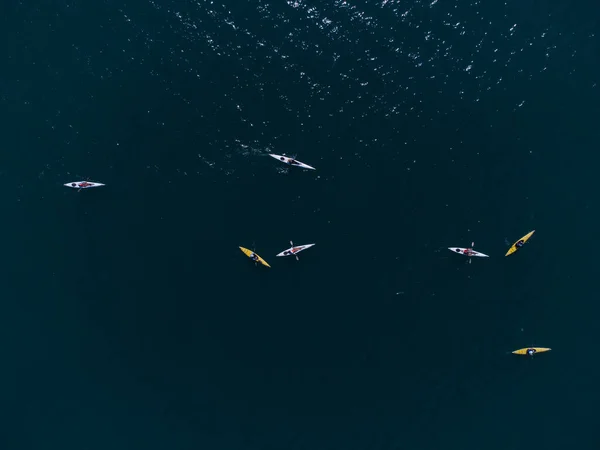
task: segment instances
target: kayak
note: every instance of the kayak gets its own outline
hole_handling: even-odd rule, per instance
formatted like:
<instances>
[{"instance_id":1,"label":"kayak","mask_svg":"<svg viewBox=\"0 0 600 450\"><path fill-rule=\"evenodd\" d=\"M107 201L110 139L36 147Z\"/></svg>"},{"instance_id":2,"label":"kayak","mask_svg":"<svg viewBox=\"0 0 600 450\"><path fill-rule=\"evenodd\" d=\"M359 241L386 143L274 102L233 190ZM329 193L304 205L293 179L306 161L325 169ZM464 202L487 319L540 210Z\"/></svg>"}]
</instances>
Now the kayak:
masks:
<instances>
[{"instance_id":1,"label":"kayak","mask_svg":"<svg viewBox=\"0 0 600 450\"><path fill-rule=\"evenodd\" d=\"M246 248L239 246L240 250L247 256L250 258L254 252ZM259 262L265 266L270 268L271 267L264 259L257 255L258 257L258 262Z\"/></svg>"},{"instance_id":2,"label":"kayak","mask_svg":"<svg viewBox=\"0 0 600 450\"><path fill-rule=\"evenodd\" d=\"M522 239L523 243L525 243L530 239L533 234L534 234L535 230L533 230L518 240L517 242L521 241ZM508 256L512 254L518 250L519 248L516 247L516 241L509 249L505 255L506 256Z\"/></svg>"},{"instance_id":3,"label":"kayak","mask_svg":"<svg viewBox=\"0 0 600 450\"><path fill-rule=\"evenodd\" d=\"M91 182L85 181L79 181L75 182L65 183L64 186L67 187L78 189L84 189L98 187L105 186L104 184L100 183Z\"/></svg>"},{"instance_id":4,"label":"kayak","mask_svg":"<svg viewBox=\"0 0 600 450\"><path fill-rule=\"evenodd\" d=\"M522 355L527 355L527 350L531 349L536 350L534 354L546 352L551 350L551 348L533 347L526 347L528 348L523 348L516 350L512 352L513 354Z\"/></svg>"},{"instance_id":5,"label":"kayak","mask_svg":"<svg viewBox=\"0 0 600 450\"><path fill-rule=\"evenodd\" d=\"M290 242L292 246L276 255L277 257L286 256L296 255L298 253L315 245L317 244L312 244L301 245L297 246L293 246L293 242Z\"/></svg>"},{"instance_id":6,"label":"kayak","mask_svg":"<svg viewBox=\"0 0 600 450\"><path fill-rule=\"evenodd\" d=\"M276 159L289 165L303 168L307 169L316 170L315 168L306 164L288 157L280 155L274 154L270 154L268 155Z\"/></svg>"},{"instance_id":7,"label":"kayak","mask_svg":"<svg viewBox=\"0 0 600 450\"><path fill-rule=\"evenodd\" d=\"M455 253L461 254L466 256L481 257L489 257L489 255L484 254L480 252L475 251L471 249L471 253L472 254L468 255L464 252L469 249L457 247L449 247L448 249Z\"/></svg>"}]
</instances>

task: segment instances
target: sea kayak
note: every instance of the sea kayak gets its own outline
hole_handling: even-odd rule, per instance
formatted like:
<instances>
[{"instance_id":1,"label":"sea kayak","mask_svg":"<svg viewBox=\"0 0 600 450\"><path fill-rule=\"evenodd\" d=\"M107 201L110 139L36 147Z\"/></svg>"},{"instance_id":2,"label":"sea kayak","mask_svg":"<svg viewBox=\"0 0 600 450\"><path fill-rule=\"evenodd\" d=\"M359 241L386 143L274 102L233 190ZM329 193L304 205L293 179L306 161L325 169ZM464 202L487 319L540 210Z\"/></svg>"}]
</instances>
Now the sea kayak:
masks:
<instances>
[{"instance_id":1,"label":"sea kayak","mask_svg":"<svg viewBox=\"0 0 600 450\"><path fill-rule=\"evenodd\" d=\"M99 183L84 181L78 181L76 182L65 183L64 186L76 189L85 189L104 186L106 185Z\"/></svg>"},{"instance_id":2,"label":"sea kayak","mask_svg":"<svg viewBox=\"0 0 600 450\"><path fill-rule=\"evenodd\" d=\"M248 256L250 259L252 255L255 254L254 252L246 248L239 246L240 250L247 256ZM259 262L263 265L270 268L271 267L263 258L256 254L256 255L258 258L258 262Z\"/></svg>"},{"instance_id":3,"label":"sea kayak","mask_svg":"<svg viewBox=\"0 0 600 450\"><path fill-rule=\"evenodd\" d=\"M461 254L466 256L479 257L489 257L489 255L484 254L480 252L475 251L471 249L470 254L466 254L469 249L457 247L449 247L448 249L455 253Z\"/></svg>"},{"instance_id":4,"label":"sea kayak","mask_svg":"<svg viewBox=\"0 0 600 450\"><path fill-rule=\"evenodd\" d=\"M280 155L274 154L270 154L268 155L276 159L289 165L303 168L307 169L316 170L315 168L299 161L295 160L295 159Z\"/></svg>"},{"instance_id":5,"label":"sea kayak","mask_svg":"<svg viewBox=\"0 0 600 450\"><path fill-rule=\"evenodd\" d=\"M289 243L293 246L275 255L278 257L295 255L304 250L316 245L317 244L308 244L304 245L294 246L292 242Z\"/></svg>"},{"instance_id":6,"label":"sea kayak","mask_svg":"<svg viewBox=\"0 0 600 450\"><path fill-rule=\"evenodd\" d=\"M551 348L533 347L526 347L528 348L523 348L516 350L512 352L513 354L522 355L528 355L527 350L535 350L534 354L546 352L551 350Z\"/></svg>"},{"instance_id":7,"label":"sea kayak","mask_svg":"<svg viewBox=\"0 0 600 450\"><path fill-rule=\"evenodd\" d=\"M522 241L525 243L530 239L533 234L534 234L535 230L533 230L521 238L511 246L505 255L506 256L508 256L516 252L519 248L515 246L517 242Z\"/></svg>"}]
</instances>

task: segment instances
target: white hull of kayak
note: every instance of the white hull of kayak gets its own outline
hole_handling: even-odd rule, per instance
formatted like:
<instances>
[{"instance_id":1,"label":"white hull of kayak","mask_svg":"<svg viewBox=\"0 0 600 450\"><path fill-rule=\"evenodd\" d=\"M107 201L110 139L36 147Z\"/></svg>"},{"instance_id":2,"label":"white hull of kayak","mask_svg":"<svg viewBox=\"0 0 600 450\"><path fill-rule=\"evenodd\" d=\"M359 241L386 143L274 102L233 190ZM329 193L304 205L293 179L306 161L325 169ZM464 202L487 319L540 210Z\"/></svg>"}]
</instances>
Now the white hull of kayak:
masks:
<instances>
[{"instance_id":1,"label":"white hull of kayak","mask_svg":"<svg viewBox=\"0 0 600 450\"><path fill-rule=\"evenodd\" d=\"M67 187L77 189L85 189L97 187L106 186L102 183L99 183L82 181L79 181L75 182L65 183L64 186Z\"/></svg>"},{"instance_id":2,"label":"white hull of kayak","mask_svg":"<svg viewBox=\"0 0 600 450\"><path fill-rule=\"evenodd\" d=\"M278 257L285 256L289 256L296 255L302 251L315 245L317 245L313 243L313 244L300 245L291 247L283 251L276 255Z\"/></svg>"},{"instance_id":3,"label":"white hull of kayak","mask_svg":"<svg viewBox=\"0 0 600 450\"><path fill-rule=\"evenodd\" d=\"M468 249L465 248L455 247L449 247L448 249L455 253L460 254L465 256L478 257L489 257L488 255L472 250L470 255L467 255L463 252Z\"/></svg>"},{"instance_id":4,"label":"white hull of kayak","mask_svg":"<svg viewBox=\"0 0 600 450\"><path fill-rule=\"evenodd\" d=\"M273 154L268 155L282 162L292 166L299 167L312 170L316 170L315 168L306 164L296 160L296 162L295 163L291 163L292 158L287 157L285 156Z\"/></svg>"}]
</instances>

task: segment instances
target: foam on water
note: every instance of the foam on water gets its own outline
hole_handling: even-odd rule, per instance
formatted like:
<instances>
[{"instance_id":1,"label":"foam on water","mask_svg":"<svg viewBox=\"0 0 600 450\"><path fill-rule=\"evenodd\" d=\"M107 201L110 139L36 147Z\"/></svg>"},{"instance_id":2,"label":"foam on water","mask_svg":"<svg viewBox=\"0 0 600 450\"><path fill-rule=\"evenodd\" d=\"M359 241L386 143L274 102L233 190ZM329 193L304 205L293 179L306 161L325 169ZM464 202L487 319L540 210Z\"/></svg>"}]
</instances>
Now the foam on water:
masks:
<instances>
[{"instance_id":1,"label":"foam on water","mask_svg":"<svg viewBox=\"0 0 600 450\"><path fill-rule=\"evenodd\" d=\"M198 128L202 128L208 113L228 118L228 128L215 130L204 144L214 149L199 158L197 164L232 175L238 157L252 158L270 151L284 153L298 151L286 144L298 138L278 125L279 111L261 110L260 103L273 98L300 135L310 128L320 130L324 139L335 140L334 124L344 123L353 128L369 120L385 121L392 130L401 126L405 118L424 128L470 104L480 108L490 108L498 95L508 95L513 105L506 113L527 108L526 87L542 78L554 54L565 41L549 24L554 11L525 11L527 7L515 1L483 6L479 0L457 5L434 1L413 1L387 0L377 3L337 0L329 4L304 0L289 0L285 3L263 1L247 4L202 1L191 3L164 3L150 0L145 7L123 5L119 8L121 24L106 23L107 28L123 25L131 30L127 42L107 44L96 54L74 43L73 48L95 76L109 79L114 73L126 70L125 65L137 65L158 81L164 91L188 106L195 107L202 101L198 94L219 84L220 99L200 112ZM389 143L379 136L357 137L357 147L374 150ZM314 146L300 150L314 162L313 151L325 159L335 146ZM100 67L96 61L104 59L102 53L114 54L122 52L121 65ZM521 89L508 92L504 86L508 78L513 84L516 77ZM402 151L411 153L419 142L407 141ZM158 67L149 63L158 54L162 62ZM530 13L537 13L535 21L527 19ZM237 137L229 128L237 124ZM165 126L164 120L156 120L156 126Z\"/></svg>"}]
</instances>

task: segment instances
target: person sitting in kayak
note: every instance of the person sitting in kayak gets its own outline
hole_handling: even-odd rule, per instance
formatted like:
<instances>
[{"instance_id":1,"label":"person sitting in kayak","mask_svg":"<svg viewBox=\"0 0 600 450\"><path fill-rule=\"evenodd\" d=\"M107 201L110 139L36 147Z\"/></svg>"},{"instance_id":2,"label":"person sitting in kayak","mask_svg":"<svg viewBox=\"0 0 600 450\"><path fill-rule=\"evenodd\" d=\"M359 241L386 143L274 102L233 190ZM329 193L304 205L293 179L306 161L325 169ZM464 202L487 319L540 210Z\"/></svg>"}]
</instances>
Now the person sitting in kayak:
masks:
<instances>
[{"instance_id":1,"label":"person sitting in kayak","mask_svg":"<svg viewBox=\"0 0 600 450\"><path fill-rule=\"evenodd\" d=\"M527 348L526 354L530 356L534 354L535 352L536 354L536 350L533 348L529 348L528 350Z\"/></svg>"},{"instance_id":2,"label":"person sitting in kayak","mask_svg":"<svg viewBox=\"0 0 600 450\"><path fill-rule=\"evenodd\" d=\"M259 259L258 255L256 253L252 253L250 257L253 261L258 261Z\"/></svg>"},{"instance_id":3,"label":"person sitting in kayak","mask_svg":"<svg viewBox=\"0 0 600 450\"><path fill-rule=\"evenodd\" d=\"M463 251L463 254L467 256L472 256L473 254L473 250L469 248Z\"/></svg>"},{"instance_id":4,"label":"person sitting in kayak","mask_svg":"<svg viewBox=\"0 0 600 450\"><path fill-rule=\"evenodd\" d=\"M82 188L86 187L91 186L91 184L87 182L83 182L79 184L79 187Z\"/></svg>"},{"instance_id":5,"label":"person sitting in kayak","mask_svg":"<svg viewBox=\"0 0 600 450\"><path fill-rule=\"evenodd\" d=\"M515 243L515 247L517 248L521 248L524 244L524 242L522 239L520 240Z\"/></svg>"}]
</instances>

